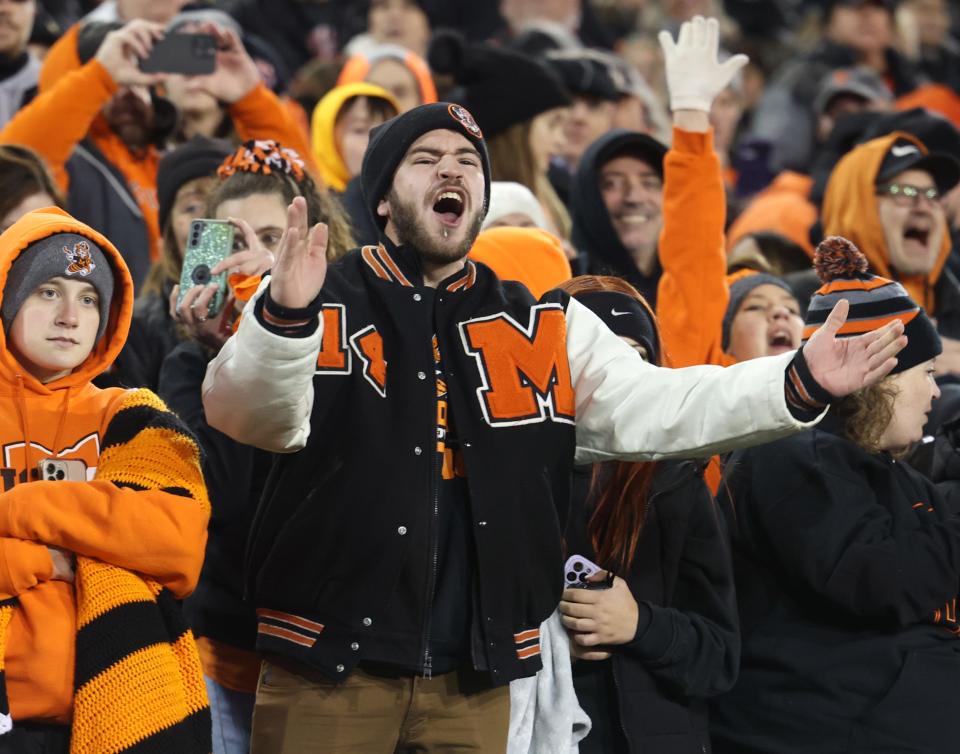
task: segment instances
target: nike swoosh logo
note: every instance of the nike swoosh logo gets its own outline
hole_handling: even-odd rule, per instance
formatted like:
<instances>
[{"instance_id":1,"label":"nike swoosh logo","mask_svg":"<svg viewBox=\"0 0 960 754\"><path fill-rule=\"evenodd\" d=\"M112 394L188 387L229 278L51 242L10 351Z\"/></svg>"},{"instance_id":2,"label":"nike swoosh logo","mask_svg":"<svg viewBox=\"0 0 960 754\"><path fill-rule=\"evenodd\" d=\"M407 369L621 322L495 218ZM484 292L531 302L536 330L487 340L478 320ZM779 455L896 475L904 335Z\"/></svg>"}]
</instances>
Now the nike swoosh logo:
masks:
<instances>
[{"instance_id":1,"label":"nike swoosh logo","mask_svg":"<svg viewBox=\"0 0 960 754\"><path fill-rule=\"evenodd\" d=\"M616 317L617 316L622 316L631 314L633 312L619 312L615 309L611 309L611 314Z\"/></svg>"},{"instance_id":2,"label":"nike swoosh logo","mask_svg":"<svg viewBox=\"0 0 960 754\"><path fill-rule=\"evenodd\" d=\"M901 146L893 146L890 151L893 156L897 157L901 157L912 154L918 154L919 152L917 147L910 145L903 145Z\"/></svg>"}]
</instances>

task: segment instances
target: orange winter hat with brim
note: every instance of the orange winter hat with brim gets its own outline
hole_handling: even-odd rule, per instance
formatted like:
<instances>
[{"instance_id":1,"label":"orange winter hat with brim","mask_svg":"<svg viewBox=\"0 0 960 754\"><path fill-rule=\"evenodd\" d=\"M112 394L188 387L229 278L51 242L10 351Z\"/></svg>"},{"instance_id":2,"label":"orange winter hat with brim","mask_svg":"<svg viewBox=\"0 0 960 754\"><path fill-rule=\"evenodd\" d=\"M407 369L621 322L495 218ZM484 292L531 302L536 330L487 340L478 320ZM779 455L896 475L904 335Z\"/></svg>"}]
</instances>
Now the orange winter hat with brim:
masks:
<instances>
[{"instance_id":1,"label":"orange winter hat with brim","mask_svg":"<svg viewBox=\"0 0 960 754\"><path fill-rule=\"evenodd\" d=\"M828 182L821 212L824 235L845 237L864 253L872 273L888 278L895 278L904 286L912 299L929 311L935 313L934 285L939 278L950 252L950 235L945 229L936 261L927 275L899 276L890 266L885 236L880 219L876 191L876 180L882 163L895 142L902 140L913 142L925 156L929 152L920 140L904 132L895 132L861 144L845 155L834 169Z\"/></svg>"},{"instance_id":2,"label":"orange winter hat with brim","mask_svg":"<svg viewBox=\"0 0 960 754\"><path fill-rule=\"evenodd\" d=\"M501 280L517 281L525 285L534 297L538 299L545 293L573 276L571 268L558 238L546 231L536 228L496 227L480 233L469 253L470 259L484 264L491 268Z\"/></svg>"},{"instance_id":3,"label":"orange winter hat with brim","mask_svg":"<svg viewBox=\"0 0 960 754\"><path fill-rule=\"evenodd\" d=\"M313 155L317 163L321 177L326 186L338 192L343 192L351 176L336 143L335 134L335 127L337 119L347 102L357 97L370 97L383 100L399 113L399 105L393 96L382 87L364 82L359 82L338 86L331 90L319 101L314 109L311 120L311 144Z\"/></svg>"}]
</instances>

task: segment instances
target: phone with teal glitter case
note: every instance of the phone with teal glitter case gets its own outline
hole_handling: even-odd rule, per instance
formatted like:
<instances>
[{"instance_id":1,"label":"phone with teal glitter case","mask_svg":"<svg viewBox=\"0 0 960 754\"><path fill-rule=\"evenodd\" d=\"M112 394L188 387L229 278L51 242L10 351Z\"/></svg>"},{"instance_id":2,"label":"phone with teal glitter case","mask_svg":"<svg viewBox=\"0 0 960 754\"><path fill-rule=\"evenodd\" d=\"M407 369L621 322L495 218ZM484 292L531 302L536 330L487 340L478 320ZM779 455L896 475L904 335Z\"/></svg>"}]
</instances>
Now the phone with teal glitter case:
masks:
<instances>
[{"instance_id":1,"label":"phone with teal glitter case","mask_svg":"<svg viewBox=\"0 0 960 754\"><path fill-rule=\"evenodd\" d=\"M205 286L215 282L218 287L209 304L208 313L210 317L216 316L222 309L227 293L227 275L225 271L215 275L211 274L212 267L233 253L235 226L227 221L208 219L197 219L192 221L184 255L177 306L179 307L188 291L196 285Z\"/></svg>"}]
</instances>

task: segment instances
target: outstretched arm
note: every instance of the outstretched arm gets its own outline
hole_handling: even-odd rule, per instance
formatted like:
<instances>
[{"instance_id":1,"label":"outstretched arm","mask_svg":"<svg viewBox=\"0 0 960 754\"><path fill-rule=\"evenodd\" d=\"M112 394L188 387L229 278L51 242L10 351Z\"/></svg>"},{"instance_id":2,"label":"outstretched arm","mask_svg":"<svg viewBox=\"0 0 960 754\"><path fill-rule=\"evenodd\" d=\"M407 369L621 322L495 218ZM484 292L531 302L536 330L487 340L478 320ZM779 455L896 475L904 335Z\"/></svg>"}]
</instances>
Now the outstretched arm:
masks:
<instances>
[{"instance_id":1,"label":"outstretched arm","mask_svg":"<svg viewBox=\"0 0 960 754\"><path fill-rule=\"evenodd\" d=\"M567 349L571 378L576 396L577 436L577 464L617 459L648 460L669 457L696 458L767 442L812 426L823 412L809 412L816 404L812 399L805 404L810 379L821 395L838 398L879 381L896 366L895 355L906 345L902 323L896 321L879 330L854 338L836 339L836 333L846 318L846 302L842 302L804 347L805 359L800 363L796 353L755 359L726 368L702 366L671 370L654 367L643 360L605 326L597 316L573 298L567 305ZM797 385L798 363L809 368Z\"/></svg>"}]
</instances>

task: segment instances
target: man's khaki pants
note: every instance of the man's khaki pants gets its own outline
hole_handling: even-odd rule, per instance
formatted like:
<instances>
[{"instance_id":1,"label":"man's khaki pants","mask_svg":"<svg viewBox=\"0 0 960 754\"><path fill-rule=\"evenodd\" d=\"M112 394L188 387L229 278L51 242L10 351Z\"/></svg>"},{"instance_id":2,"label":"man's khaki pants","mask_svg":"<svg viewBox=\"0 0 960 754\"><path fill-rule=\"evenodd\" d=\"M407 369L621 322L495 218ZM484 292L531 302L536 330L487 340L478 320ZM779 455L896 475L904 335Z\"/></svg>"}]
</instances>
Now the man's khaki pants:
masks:
<instances>
[{"instance_id":1,"label":"man's khaki pants","mask_svg":"<svg viewBox=\"0 0 960 754\"><path fill-rule=\"evenodd\" d=\"M446 752L480 752L498 754L505 752L509 722L509 686L490 688L455 671L428 679L418 677L375 675L356 669L342 684L336 684L301 668L264 661L262 666L253 719L251 754L396 754Z\"/></svg>"}]
</instances>

